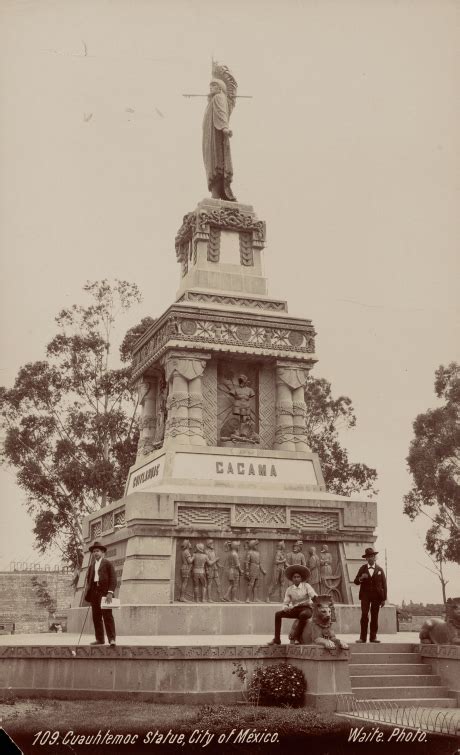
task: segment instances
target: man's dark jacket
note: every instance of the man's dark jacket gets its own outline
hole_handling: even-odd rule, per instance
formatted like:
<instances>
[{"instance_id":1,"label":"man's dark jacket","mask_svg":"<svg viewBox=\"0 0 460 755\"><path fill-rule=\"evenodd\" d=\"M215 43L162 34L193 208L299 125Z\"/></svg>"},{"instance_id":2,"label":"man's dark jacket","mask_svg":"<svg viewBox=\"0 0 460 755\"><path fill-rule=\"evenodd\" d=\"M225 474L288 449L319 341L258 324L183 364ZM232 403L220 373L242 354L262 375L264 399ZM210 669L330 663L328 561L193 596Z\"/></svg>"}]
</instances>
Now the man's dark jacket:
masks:
<instances>
[{"instance_id":1,"label":"man's dark jacket","mask_svg":"<svg viewBox=\"0 0 460 755\"><path fill-rule=\"evenodd\" d=\"M382 568L377 564L375 563L374 574L371 578L368 568L368 564L366 562L359 570L354 581L355 585L360 585L359 596L359 600L367 598L372 601L377 601L382 602L387 600L387 587L385 574ZM360 577L365 573L369 574L368 578L360 582Z\"/></svg>"},{"instance_id":2,"label":"man's dark jacket","mask_svg":"<svg viewBox=\"0 0 460 755\"><path fill-rule=\"evenodd\" d=\"M109 591L115 592L117 584L117 579L114 567L110 561L102 557L99 567L98 578L99 576L99 583L98 587L101 594L105 597ZM89 567L86 585L85 600L90 601L90 590L94 583L94 577L95 565L93 561Z\"/></svg>"}]
</instances>

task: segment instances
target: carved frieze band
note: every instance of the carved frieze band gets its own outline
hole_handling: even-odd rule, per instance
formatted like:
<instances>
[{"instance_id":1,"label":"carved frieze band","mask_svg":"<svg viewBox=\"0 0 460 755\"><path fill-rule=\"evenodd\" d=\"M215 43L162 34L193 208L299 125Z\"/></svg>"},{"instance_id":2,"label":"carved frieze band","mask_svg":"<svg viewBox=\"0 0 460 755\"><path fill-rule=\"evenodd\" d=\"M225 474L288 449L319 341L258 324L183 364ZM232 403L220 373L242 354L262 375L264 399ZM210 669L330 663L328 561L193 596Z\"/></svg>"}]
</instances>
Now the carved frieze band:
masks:
<instances>
[{"instance_id":1,"label":"carved frieze band","mask_svg":"<svg viewBox=\"0 0 460 755\"><path fill-rule=\"evenodd\" d=\"M280 506L245 505L235 505L235 526L252 526L273 527L286 525L287 519L286 507Z\"/></svg>"},{"instance_id":2,"label":"carved frieze band","mask_svg":"<svg viewBox=\"0 0 460 755\"><path fill-rule=\"evenodd\" d=\"M303 511L291 510L291 516L290 520L291 528L302 530L334 530L339 528L339 515L335 512L325 512Z\"/></svg>"},{"instance_id":3,"label":"carved frieze band","mask_svg":"<svg viewBox=\"0 0 460 755\"><path fill-rule=\"evenodd\" d=\"M97 519L93 520L90 525L90 539L94 540L105 532L107 532L115 527L125 526L126 522L125 515L125 508L116 510L115 512L107 512Z\"/></svg>"},{"instance_id":4,"label":"carved frieze band","mask_svg":"<svg viewBox=\"0 0 460 755\"><path fill-rule=\"evenodd\" d=\"M285 302L276 300L259 299L255 299L248 297L241 297L228 295L214 294L203 292L186 291L180 298L178 302L194 302L213 303L241 307L241 306L255 309L284 312L288 310Z\"/></svg>"},{"instance_id":5,"label":"carved frieze band","mask_svg":"<svg viewBox=\"0 0 460 755\"><path fill-rule=\"evenodd\" d=\"M102 519L99 519L92 523L91 522L90 531L91 540L95 540L96 538L102 534Z\"/></svg>"},{"instance_id":6,"label":"carved frieze band","mask_svg":"<svg viewBox=\"0 0 460 755\"><path fill-rule=\"evenodd\" d=\"M313 354L315 346L313 326L309 324L283 327L261 323L255 324L242 318L214 319L179 317L174 315L155 331L150 338L133 357L133 378L135 378L155 360L169 340L186 344L195 343L206 345L240 346L255 349L272 349L275 357L277 352L300 354Z\"/></svg>"},{"instance_id":7,"label":"carved frieze band","mask_svg":"<svg viewBox=\"0 0 460 755\"><path fill-rule=\"evenodd\" d=\"M264 645L242 646L178 646L174 647L136 646L101 647L81 646L10 646L0 646L0 658L48 658L71 659L76 657L81 659L108 658L128 658L145 660L154 659L168 660L201 658L205 659L214 658L218 659L251 658L294 658L326 661L347 660L349 656L349 650L342 650L333 655L324 648L317 645L293 646L288 645L274 646Z\"/></svg>"},{"instance_id":8,"label":"carved frieze band","mask_svg":"<svg viewBox=\"0 0 460 755\"><path fill-rule=\"evenodd\" d=\"M200 507L178 506L178 526L196 527L211 526L225 528L230 526L230 508L225 508Z\"/></svg>"}]
</instances>

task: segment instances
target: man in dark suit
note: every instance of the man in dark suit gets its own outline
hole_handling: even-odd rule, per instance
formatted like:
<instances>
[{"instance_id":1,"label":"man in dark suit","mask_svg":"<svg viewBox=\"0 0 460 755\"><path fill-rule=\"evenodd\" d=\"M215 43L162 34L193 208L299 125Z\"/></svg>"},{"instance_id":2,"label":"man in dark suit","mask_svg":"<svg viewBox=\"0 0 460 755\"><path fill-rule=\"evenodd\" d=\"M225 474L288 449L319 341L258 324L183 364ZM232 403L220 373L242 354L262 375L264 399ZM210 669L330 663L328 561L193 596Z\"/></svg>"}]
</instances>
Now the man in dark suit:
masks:
<instances>
[{"instance_id":1,"label":"man in dark suit","mask_svg":"<svg viewBox=\"0 0 460 755\"><path fill-rule=\"evenodd\" d=\"M105 645L104 626L108 641L111 647L115 647L116 641L115 624L111 609L101 609L101 600L104 596L110 605L117 584L117 580L114 568L111 562L102 556L107 550L104 545L96 541L89 549L93 557L89 567L86 584L85 600L91 604L93 621L96 639L91 645Z\"/></svg>"},{"instance_id":2,"label":"man in dark suit","mask_svg":"<svg viewBox=\"0 0 460 755\"><path fill-rule=\"evenodd\" d=\"M355 585L360 585L359 596L361 603L361 626L360 639L357 640L358 644L367 642L367 634L369 610L371 615L370 624L370 642L376 643L380 642L377 638L379 609L384 605L387 598L387 587L385 574L382 568L377 565L375 556L378 554L372 547L365 549L365 554L361 557L366 559L367 563L360 568L354 580Z\"/></svg>"}]
</instances>

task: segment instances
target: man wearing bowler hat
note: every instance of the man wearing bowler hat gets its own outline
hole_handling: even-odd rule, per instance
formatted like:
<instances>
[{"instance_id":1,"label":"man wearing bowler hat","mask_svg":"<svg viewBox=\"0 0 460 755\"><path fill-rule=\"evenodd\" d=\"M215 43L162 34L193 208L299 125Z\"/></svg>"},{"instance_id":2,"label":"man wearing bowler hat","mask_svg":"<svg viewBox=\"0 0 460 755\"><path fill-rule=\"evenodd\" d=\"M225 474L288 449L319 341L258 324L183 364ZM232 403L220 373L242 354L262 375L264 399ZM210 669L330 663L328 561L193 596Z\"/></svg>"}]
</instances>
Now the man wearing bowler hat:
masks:
<instances>
[{"instance_id":1,"label":"man wearing bowler hat","mask_svg":"<svg viewBox=\"0 0 460 755\"><path fill-rule=\"evenodd\" d=\"M361 619L360 623L361 627L360 637L357 641L359 644L367 642L368 617L370 609L370 642L375 643L381 642L377 639L379 609L384 606L387 596L387 587L385 574L382 568L377 565L375 556L379 553L371 547L365 549L365 552L362 557L366 559L367 563L360 568L354 580L355 584L360 586L359 594L359 598L361 602Z\"/></svg>"},{"instance_id":2,"label":"man wearing bowler hat","mask_svg":"<svg viewBox=\"0 0 460 755\"><path fill-rule=\"evenodd\" d=\"M110 647L115 647L116 643L115 624L111 609L101 609L101 601L104 596L110 605L117 584L117 580L114 568L111 562L103 556L107 550L104 545L96 541L89 549L93 557L88 572L86 584L85 600L91 604L93 621L96 639L91 645L104 645L104 625Z\"/></svg>"},{"instance_id":3,"label":"man wearing bowler hat","mask_svg":"<svg viewBox=\"0 0 460 755\"><path fill-rule=\"evenodd\" d=\"M307 621L312 615L312 598L316 596L316 593L308 582L310 572L308 568L302 565L291 565L285 571L284 575L294 583L288 587L285 594L283 609L275 613L275 635L273 640L269 644L281 644L281 624L283 618L297 619L297 625L295 629L295 634L292 638L295 644L301 644L303 630Z\"/></svg>"}]
</instances>

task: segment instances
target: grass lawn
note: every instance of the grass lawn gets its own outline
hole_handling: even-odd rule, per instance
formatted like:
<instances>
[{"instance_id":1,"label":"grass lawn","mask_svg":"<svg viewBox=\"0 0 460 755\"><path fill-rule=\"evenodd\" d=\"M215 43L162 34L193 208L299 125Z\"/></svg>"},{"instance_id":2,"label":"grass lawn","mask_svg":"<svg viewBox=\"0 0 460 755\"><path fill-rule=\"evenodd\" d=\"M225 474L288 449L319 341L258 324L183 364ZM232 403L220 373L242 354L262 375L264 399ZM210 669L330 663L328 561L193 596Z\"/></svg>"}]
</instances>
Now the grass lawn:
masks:
<instances>
[{"instance_id":1,"label":"grass lawn","mask_svg":"<svg viewBox=\"0 0 460 755\"><path fill-rule=\"evenodd\" d=\"M434 747L434 739L418 744L413 748L405 742L401 748L395 745L348 743L350 728L360 725L329 714L320 714L305 708L297 709L274 707L233 706L159 705L133 701L98 701L34 700L15 699L8 703L0 703L0 718L2 727L26 755L38 753L65 753L97 755L129 753L169 753L187 751L209 753L276 753L286 755L286 748L293 752L309 749L312 755L337 755L354 753L393 752L425 754L454 752L446 739ZM118 736L118 740L108 741L108 735ZM372 731L372 725L366 724L365 731ZM266 741L257 741L257 735L262 735ZM100 732L99 740L89 740ZM1 755L8 750L0 745Z\"/></svg>"}]
</instances>

